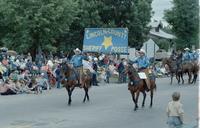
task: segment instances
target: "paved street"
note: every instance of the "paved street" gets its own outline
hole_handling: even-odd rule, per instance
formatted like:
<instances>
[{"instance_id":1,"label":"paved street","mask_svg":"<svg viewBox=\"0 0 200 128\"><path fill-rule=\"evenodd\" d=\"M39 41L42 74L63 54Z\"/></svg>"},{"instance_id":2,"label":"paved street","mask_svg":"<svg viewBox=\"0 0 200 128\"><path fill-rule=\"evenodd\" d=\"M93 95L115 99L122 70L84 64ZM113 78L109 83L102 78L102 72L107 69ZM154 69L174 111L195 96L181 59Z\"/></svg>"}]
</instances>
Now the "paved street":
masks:
<instances>
[{"instance_id":1,"label":"paved street","mask_svg":"<svg viewBox=\"0 0 200 128\"><path fill-rule=\"evenodd\" d=\"M133 109L133 103L130 94L127 89L127 84L112 84L108 85L102 84L98 87L92 87L89 92L91 101L90 102L82 103L83 96L84 94L82 89L76 88L74 91L72 99L72 105L70 106L67 105L67 93L65 89L53 89L48 92L43 92L45 93L37 95L31 94L27 94L12 96L0 96L0 122L1 128L167 128L166 122L166 118L165 109L169 100L171 100L171 95L173 91L179 91L182 95L181 99L184 106L185 114L185 119L186 123L190 123L196 120L198 115L198 84L194 85L189 85L185 84L180 86L176 84L172 85L169 85L169 78L161 78L157 80L157 90L155 93L155 97L153 106L150 110L149 105L150 99L148 94L146 101L146 108L139 108L139 110L135 112ZM140 94L140 100L139 104L141 107L142 94Z\"/></svg>"}]
</instances>

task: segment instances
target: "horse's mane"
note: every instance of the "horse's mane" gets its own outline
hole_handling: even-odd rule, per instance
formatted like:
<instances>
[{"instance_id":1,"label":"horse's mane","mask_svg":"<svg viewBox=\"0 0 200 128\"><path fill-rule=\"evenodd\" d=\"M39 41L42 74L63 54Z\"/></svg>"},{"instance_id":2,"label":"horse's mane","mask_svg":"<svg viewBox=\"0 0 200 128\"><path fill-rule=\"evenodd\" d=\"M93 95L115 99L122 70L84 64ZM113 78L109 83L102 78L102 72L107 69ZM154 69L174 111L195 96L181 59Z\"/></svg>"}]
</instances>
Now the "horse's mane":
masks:
<instances>
[{"instance_id":1,"label":"horse's mane","mask_svg":"<svg viewBox=\"0 0 200 128\"><path fill-rule=\"evenodd\" d=\"M131 65L130 65L126 68L128 68L128 73L130 76L134 76L138 77L138 73L136 69Z\"/></svg>"},{"instance_id":2,"label":"horse's mane","mask_svg":"<svg viewBox=\"0 0 200 128\"><path fill-rule=\"evenodd\" d=\"M175 70L176 68L176 61L171 58L164 58L162 61L163 64L167 64L169 66L170 70Z\"/></svg>"},{"instance_id":3,"label":"horse's mane","mask_svg":"<svg viewBox=\"0 0 200 128\"><path fill-rule=\"evenodd\" d=\"M62 63L61 66L61 72L67 77L69 77L71 73L72 69L73 70L69 65L68 63Z\"/></svg>"}]
</instances>

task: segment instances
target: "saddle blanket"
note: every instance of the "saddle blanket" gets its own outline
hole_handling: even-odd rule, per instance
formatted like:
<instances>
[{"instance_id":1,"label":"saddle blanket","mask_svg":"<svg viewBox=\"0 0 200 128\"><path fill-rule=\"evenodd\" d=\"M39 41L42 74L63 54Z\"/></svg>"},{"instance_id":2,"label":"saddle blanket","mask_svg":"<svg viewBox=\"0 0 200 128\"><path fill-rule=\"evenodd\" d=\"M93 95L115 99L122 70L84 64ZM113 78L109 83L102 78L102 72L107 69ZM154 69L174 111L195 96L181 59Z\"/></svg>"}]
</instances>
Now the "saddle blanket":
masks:
<instances>
[{"instance_id":1,"label":"saddle blanket","mask_svg":"<svg viewBox=\"0 0 200 128\"><path fill-rule=\"evenodd\" d=\"M141 80L142 79L147 79L147 77L145 73L143 72L139 72L138 74Z\"/></svg>"}]
</instances>

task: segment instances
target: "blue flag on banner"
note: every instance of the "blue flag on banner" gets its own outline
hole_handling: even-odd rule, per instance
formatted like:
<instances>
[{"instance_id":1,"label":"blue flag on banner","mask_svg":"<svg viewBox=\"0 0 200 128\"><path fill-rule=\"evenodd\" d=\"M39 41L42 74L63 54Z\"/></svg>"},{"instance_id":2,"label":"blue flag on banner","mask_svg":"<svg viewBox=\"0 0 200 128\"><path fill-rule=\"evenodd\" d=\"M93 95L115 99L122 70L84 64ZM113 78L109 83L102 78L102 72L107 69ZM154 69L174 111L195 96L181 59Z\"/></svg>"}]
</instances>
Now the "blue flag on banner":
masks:
<instances>
[{"instance_id":1,"label":"blue flag on banner","mask_svg":"<svg viewBox=\"0 0 200 128\"><path fill-rule=\"evenodd\" d=\"M86 28L85 30L83 46L83 51L86 52L91 52L108 53L115 53L124 54L128 54L128 29L126 28Z\"/></svg>"}]
</instances>

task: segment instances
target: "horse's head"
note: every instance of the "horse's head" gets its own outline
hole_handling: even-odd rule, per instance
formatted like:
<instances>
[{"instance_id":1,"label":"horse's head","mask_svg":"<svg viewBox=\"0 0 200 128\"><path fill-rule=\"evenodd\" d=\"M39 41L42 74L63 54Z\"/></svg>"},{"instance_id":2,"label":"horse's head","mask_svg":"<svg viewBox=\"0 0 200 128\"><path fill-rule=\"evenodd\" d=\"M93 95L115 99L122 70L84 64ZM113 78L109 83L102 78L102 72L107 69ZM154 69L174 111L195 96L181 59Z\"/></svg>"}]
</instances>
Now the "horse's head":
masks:
<instances>
[{"instance_id":1,"label":"horse's head","mask_svg":"<svg viewBox=\"0 0 200 128\"><path fill-rule=\"evenodd\" d=\"M165 67L165 65L171 66L169 65L171 65L173 60L170 58L163 58L162 61L162 65L160 66Z\"/></svg>"},{"instance_id":2,"label":"horse's head","mask_svg":"<svg viewBox=\"0 0 200 128\"><path fill-rule=\"evenodd\" d=\"M70 76L70 72L71 68L68 63L61 63L60 66L60 73L62 78L62 82L65 78L68 78Z\"/></svg>"},{"instance_id":3,"label":"horse's head","mask_svg":"<svg viewBox=\"0 0 200 128\"><path fill-rule=\"evenodd\" d=\"M127 73L129 77L131 77L136 74L137 74L137 70L136 69L132 64L128 64L128 66L126 66L126 73Z\"/></svg>"},{"instance_id":4,"label":"horse's head","mask_svg":"<svg viewBox=\"0 0 200 128\"><path fill-rule=\"evenodd\" d=\"M176 70L176 61L172 60L174 59L168 58L164 58L162 61L162 66L160 67L165 67L166 71L167 70L173 71Z\"/></svg>"}]
</instances>

